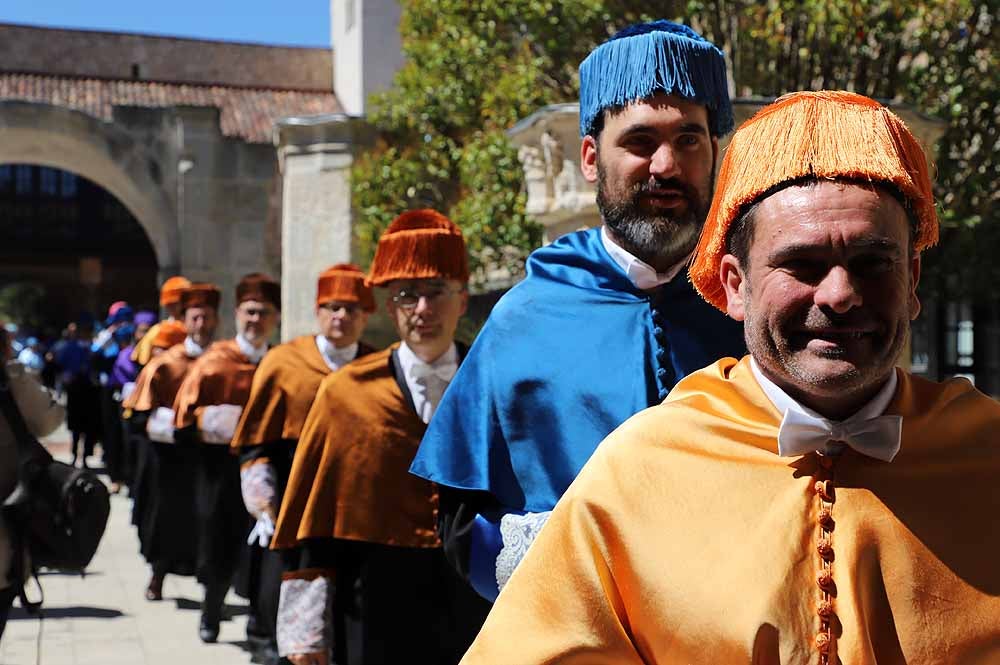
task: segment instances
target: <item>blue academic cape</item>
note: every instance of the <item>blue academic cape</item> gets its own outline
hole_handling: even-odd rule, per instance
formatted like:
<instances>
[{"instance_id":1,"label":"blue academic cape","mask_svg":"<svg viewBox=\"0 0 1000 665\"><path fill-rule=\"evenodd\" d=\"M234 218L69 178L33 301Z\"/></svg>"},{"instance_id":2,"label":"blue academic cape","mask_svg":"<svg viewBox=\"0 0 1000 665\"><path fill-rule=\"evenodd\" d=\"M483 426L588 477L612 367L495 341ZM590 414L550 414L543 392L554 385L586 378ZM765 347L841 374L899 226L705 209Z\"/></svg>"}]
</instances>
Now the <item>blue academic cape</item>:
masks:
<instances>
[{"instance_id":1,"label":"blue academic cape","mask_svg":"<svg viewBox=\"0 0 1000 665\"><path fill-rule=\"evenodd\" d=\"M599 227L566 235L528 257L526 278L500 299L447 390L428 427L410 472L442 485L491 493L508 512L550 511L600 443L612 431L637 412L662 401L674 384L686 375L727 356L742 357L745 353L742 327L700 298L683 274L651 294L639 290L605 250Z\"/></svg>"}]
</instances>

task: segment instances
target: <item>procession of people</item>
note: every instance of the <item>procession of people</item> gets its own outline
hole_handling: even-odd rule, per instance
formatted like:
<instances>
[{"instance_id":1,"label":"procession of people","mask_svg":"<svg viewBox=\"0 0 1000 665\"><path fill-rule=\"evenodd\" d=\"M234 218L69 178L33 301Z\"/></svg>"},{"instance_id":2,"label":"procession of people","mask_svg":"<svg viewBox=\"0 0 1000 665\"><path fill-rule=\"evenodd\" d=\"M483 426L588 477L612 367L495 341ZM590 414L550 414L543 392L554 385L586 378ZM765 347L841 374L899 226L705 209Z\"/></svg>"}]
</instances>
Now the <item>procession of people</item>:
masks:
<instances>
[{"instance_id":1,"label":"procession of people","mask_svg":"<svg viewBox=\"0 0 1000 665\"><path fill-rule=\"evenodd\" d=\"M991 545L1000 508L1000 448L994 445L1000 405L962 379L928 382L896 366L917 313L922 251L937 242L938 218L925 153L902 121L877 101L846 91L797 92L779 98L737 129L724 156L718 142L735 128L724 52L685 25L656 20L628 27L598 46L580 65L581 170L596 189L603 226L568 234L530 254L525 278L500 299L470 348L455 337L469 300L469 265L464 234L441 210L400 210L381 236L370 268L337 263L315 276L315 331L274 345L282 305L279 281L261 272L242 276L226 312L219 287L174 276L161 286L162 318L115 302L100 332L80 321L51 355L66 394L74 460L84 464L99 440L113 488L127 486L141 554L150 567L145 599L160 602L168 575L194 576L203 588L198 639L215 643L231 589L249 600L247 639L263 662L308 665L623 663L1000 663L1000 574ZM381 305L399 339L381 350L365 342L366 324ZM217 340L218 327L231 316L236 336Z\"/></svg>"}]
</instances>

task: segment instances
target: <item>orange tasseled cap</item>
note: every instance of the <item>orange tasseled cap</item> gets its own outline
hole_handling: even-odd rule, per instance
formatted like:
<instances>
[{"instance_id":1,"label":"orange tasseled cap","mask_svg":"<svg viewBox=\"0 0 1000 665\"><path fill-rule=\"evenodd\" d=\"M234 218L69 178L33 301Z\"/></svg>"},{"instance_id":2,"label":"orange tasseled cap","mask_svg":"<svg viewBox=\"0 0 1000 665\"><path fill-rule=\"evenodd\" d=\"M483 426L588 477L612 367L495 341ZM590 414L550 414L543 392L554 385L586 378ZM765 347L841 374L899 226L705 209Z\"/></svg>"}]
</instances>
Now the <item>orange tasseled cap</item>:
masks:
<instances>
[{"instance_id":1,"label":"orange tasseled cap","mask_svg":"<svg viewBox=\"0 0 1000 665\"><path fill-rule=\"evenodd\" d=\"M467 282L469 278L468 261L464 239L459 227L439 212L428 209L421 209L406 212L398 216L389 226L380 238L367 280L370 285L381 286L393 280L443 278Z\"/></svg>"},{"instance_id":2,"label":"orange tasseled cap","mask_svg":"<svg viewBox=\"0 0 1000 665\"><path fill-rule=\"evenodd\" d=\"M193 307L209 307L218 310L221 297L221 293L219 288L213 284L207 283L194 283L182 291L180 302L183 310Z\"/></svg>"},{"instance_id":3,"label":"orange tasseled cap","mask_svg":"<svg viewBox=\"0 0 1000 665\"><path fill-rule=\"evenodd\" d=\"M164 307L178 303L180 300L181 292L192 284L189 280L180 276L175 276L167 279L161 287L160 296L160 306Z\"/></svg>"},{"instance_id":4,"label":"orange tasseled cap","mask_svg":"<svg viewBox=\"0 0 1000 665\"><path fill-rule=\"evenodd\" d=\"M800 178L847 179L890 184L908 200L918 224L914 249L920 251L935 244L938 238L938 222L925 155L918 142L900 118L873 99L849 92L822 91L791 93L766 106L737 129L733 136L721 166L712 203L689 274L693 285L708 302L725 311L726 298L719 276L721 259L726 253L726 243L731 223L749 206L774 187Z\"/></svg>"},{"instance_id":5,"label":"orange tasseled cap","mask_svg":"<svg viewBox=\"0 0 1000 665\"><path fill-rule=\"evenodd\" d=\"M157 333L153 340L152 345L157 348L167 349L184 341L187 335L186 328L182 322L174 320L162 321L158 326Z\"/></svg>"},{"instance_id":6,"label":"orange tasseled cap","mask_svg":"<svg viewBox=\"0 0 1000 665\"><path fill-rule=\"evenodd\" d=\"M358 266L351 264L335 264L320 274L318 282L316 304L319 306L332 301L357 303L363 310L369 313L375 311L375 301L370 287L365 284L365 276L363 272Z\"/></svg>"}]
</instances>

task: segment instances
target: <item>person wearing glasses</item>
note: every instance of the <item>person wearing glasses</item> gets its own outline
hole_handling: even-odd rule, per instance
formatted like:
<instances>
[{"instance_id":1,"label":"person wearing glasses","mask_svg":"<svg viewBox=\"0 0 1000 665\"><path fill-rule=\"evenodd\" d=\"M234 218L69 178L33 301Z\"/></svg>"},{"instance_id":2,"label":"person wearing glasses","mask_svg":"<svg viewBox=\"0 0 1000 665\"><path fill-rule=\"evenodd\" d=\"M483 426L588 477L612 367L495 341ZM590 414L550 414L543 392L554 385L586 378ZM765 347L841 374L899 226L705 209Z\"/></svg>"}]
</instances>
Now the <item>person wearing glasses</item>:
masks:
<instances>
[{"instance_id":1,"label":"person wearing glasses","mask_svg":"<svg viewBox=\"0 0 1000 665\"><path fill-rule=\"evenodd\" d=\"M323 380L301 434L271 547L288 550L288 567L282 583L278 623L278 652L297 665L327 665L333 649L336 663L367 664L398 663L457 663L483 622L489 606L472 592L446 563L437 534L437 486L407 473L418 444L465 351L453 338L467 306L468 263L464 239L457 225L433 210L414 210L398 216L380 238L369 276L369 284L387 289L386 310L401 340L380 352L358 359ZM333 629L331 617L344 616L353 622L343 631Z\"/></svg>"},{"instance_id":2,"label":"person wearing glasses","mask_svg":"<svg viewBox=\"0 0 1000 665\"><path fill-rule=\"evenodd\" d=\"M281 304L279 283L263 273L250 273L237 283L235 316L237 333L234 339L216 342L194 362L179 389L174 403L175 419L174 438L178 445L196 446L199 452L199 461L195 480L196 530L198 546L196 578L205 588L199 634L204 643L217 641L225 594L231 585L250 531L252 522L243 504L240 482L239 461L230 448L235 429L249 396L254 373L268 350L268 342L277 325ZM248 633L252 630L254 622L248 622Z\"/></svg>"},{"instance_id":3,"label":"person wearing glasses","mask_svg":"<svg viewBox=\"0 0 1000 665\"><path fill-rule=\"evenodd\" d=\"M356 265L338 263L321 273L318 280L315 312L319 334L300 336L269 351L254 374L250 395L232 440L231 449L239 457L243 500L247 510L257 521L252 534L249 590L257 615L260 640L254 643L264 663L277 661L276 624L281 576L283 569L281 555L268 549L301 430L320 384L328 375L354 360L376 350L360 340L375 304L371 288L365 284L365 275Z\"/></svg>"}]
</instances>

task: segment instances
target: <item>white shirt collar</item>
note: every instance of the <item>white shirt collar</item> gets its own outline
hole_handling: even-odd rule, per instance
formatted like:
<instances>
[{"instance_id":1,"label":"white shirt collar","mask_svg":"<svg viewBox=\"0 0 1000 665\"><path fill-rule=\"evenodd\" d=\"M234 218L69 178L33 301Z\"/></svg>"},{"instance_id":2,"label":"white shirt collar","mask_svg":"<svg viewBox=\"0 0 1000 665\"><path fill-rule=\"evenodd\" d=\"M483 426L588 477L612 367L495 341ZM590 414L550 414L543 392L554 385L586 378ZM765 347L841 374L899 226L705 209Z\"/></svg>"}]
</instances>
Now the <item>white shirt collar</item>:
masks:
<instances>
[{"instance_id":1,"label":"white shirt collar","mask_svg":"<svg viewBox=\"0 0 1000 665\"><path fill-rule=\"evenodd\" d=\"M457 370L459 357L456 345L453 343L445 353L431 363L426 363L417 356L403 341L397 350L397 356L417 414L424 423L429 423L451 379ZM440 377L436 381L426 375L419 378L414 370L418 366L431 367L448 376L446 380Z\"/></svg>"},{"instance_id":2,"label":"white shirt collar","mask_svg":"<svg viewBox=\"0 0 1000 665\"><path fill-rule=\"evenodd\" d=\"M237 334L235 339L242 354L247 357L248 361L253 364L258 364L262 359L268 350L268 345L265 343L258 348L253 346L242 334Z\"/></svg>"},{"instance_id":3,"label":"white shirt collar","mask_svg":"<svg viewBox=\"0 0 1000 665\"><path fill-rule=\"evenodd\" d=\"M331 370L335 371L354 360L356 358L359 346L357 342L347 346L338 348L324 335L317 335L315 339L317 346L324 361Z\"/></svg>"},{"instance_id":4,"label":"white shirt collar","mask_svg":"<svg viewBox=\"0 0 1000 665\"><path fill-rule=\"evenodd\" d=\"M652 267L633 255L616 243L611 237L606 225L601 227L601 237L604 247L616 264L620 266L635 286L642 290L650 290L672 281L689 262L691 254L669 268L666 272L659 273Z\"/></svg>"},{"instance_id":5,"label":"white shirt collar","mask_svg":"<svg viewBox=\"0 0 1000 665\"><path fill-rule=\"evenodd\" d=\"M781 388L767 377L760 369L755 359L751 355L750 362L752 373L765 394L779 412L784 416L790 410L794 410L810 419L827 428L831 428L839 421L833 421L799 403L790 396ZM872 399L851 416L839 422L841 424L851 424L870 420L882 416L895 395L898 383L898 378L894 369L883 386ZM894 444L897 451L900 444L901 430L895 442L886 442L887 445Z\"/></svg>"},{"instance_id":6,"label":"white shirt collar","mask_svg":"<svg viewBox=\"0 0 1000 665\"><path fill-rule=\"evenodd\" d=\"M205 348L196 343L191 336L187 336L184 341L185 351L186 355L191 358L196 358L204 353Z\"/></svg>"}]
</instances>

